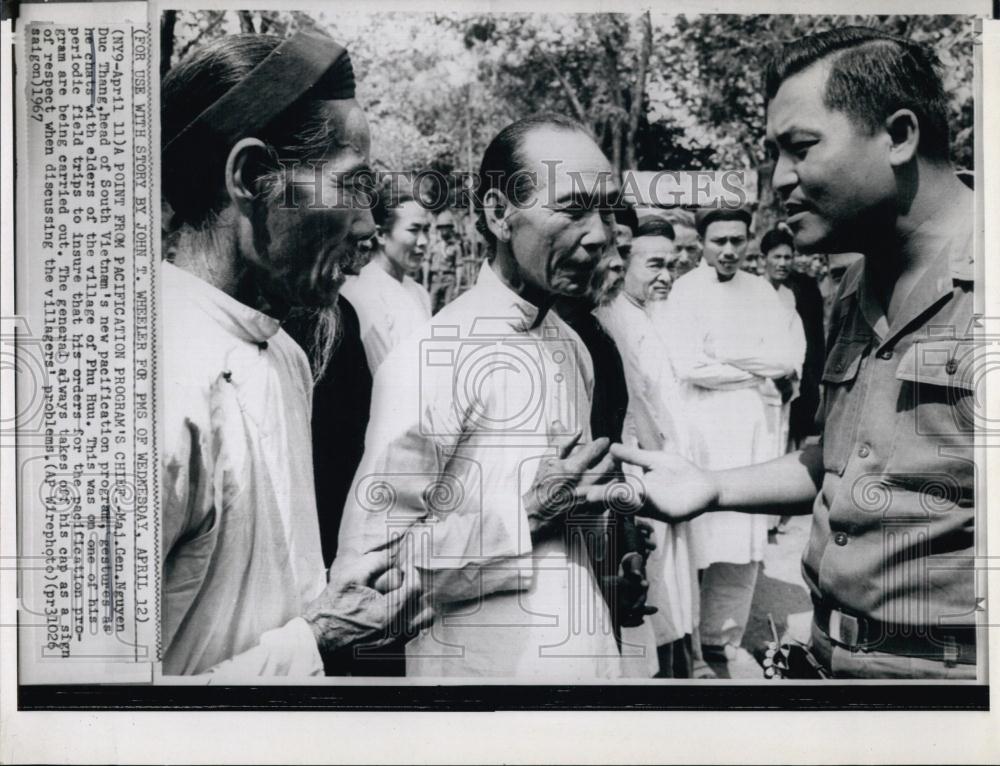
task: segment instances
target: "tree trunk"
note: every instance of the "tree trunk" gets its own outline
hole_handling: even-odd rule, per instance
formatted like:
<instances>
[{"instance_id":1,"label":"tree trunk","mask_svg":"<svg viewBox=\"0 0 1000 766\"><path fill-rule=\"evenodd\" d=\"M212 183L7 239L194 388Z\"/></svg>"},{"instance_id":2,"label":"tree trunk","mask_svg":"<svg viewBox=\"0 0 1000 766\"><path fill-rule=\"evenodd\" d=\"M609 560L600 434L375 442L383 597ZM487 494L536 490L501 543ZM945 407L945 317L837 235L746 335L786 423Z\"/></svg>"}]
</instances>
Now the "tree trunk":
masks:
<instances>
[{"instance_id":1,"label":"tree trunk","mask_svg":"<svg viewBox=\"0 0 1000 766\"><path fill-rule=\"evenodd\" d=\"M256 33L254 26L251 12L247 11L239 11L238 15L240 22L241 33Z\"/></svg>"},{"instance_id":2,"label":"tree trunk","mask_svg":"<svg viewBox=\"0 0 1000 766\"><path fill-rule=\"evenodd\" d=\"M578 98L571 84L550 56L544 51L539 49L547 64L558 80L577 120L585 125L589 124L586 112Z\"/></svg>"},{"instance_id":3,"label":"tree trunk","mask_svg":"<svg viewBox=\"0 0 1000 766\"><path fill-rule=\"evenodd\" d=\"M623 121L625 114L622 96L622 89L618 64L618 44L607 32L599 34L604 49L607 75L607 83L608 91L612 105L610 117L612 139L611 144L611 160L612 168L616 178L621 179L622 161L623 129Z\"/></svg>"},{"instance_id":4,"label":"tree trunk","mask_svg":"<svg viewBox=\"0 0 1000 766\"><path fill-rule=\"evenodd\" d=\"M174 32L176 24L177 15L177 11L173 10L167 10L162 12L160 27L160 74L161 78L169 71L174 48Z\"/></svg>"},{"instance_id":5,"label":"tree trunk","mask_svg":"<svg viewBox=\"0 0 1000 766\"><path fill-rule=\"evenodd\" d=\"M636 135L643 110L648 69L652 46L652 27L649 10L642 15L640 23L642 27L642 42L639 55L636 78L633 85L632 96L628 119L628 128L625 138L625 168L632 170L637 169L636 152Z\"/></svg>"}]
</instances>

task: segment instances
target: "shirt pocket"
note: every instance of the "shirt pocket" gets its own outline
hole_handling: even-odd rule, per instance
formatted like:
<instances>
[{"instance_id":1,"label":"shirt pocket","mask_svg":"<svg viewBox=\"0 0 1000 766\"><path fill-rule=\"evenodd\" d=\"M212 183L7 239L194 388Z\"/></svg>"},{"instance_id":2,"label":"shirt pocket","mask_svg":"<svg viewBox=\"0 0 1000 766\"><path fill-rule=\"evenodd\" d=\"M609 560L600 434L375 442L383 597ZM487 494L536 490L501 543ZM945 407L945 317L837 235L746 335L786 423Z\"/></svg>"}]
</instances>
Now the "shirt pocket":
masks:
<instances>
[{"instance_id":1,"label":"shirt pocket","mask_svg":"<svg viewBox=\"0 0 1000 766\"><path fill-rule=\"evenodd\" d=\"M827 357L822 378L824 400L823 411L823 457L825 470L843 474L854 445L858 414L862 403L863 393L860 388L859 375L862 362L870 346L870 338L836 340Z\"/></svg>"},{"instance_id":2,"label":"shirt pocket","mask_svg":"<svg viewBox=\"0 0 1000 766\"><path fill-rule=\"evenodd\" d=\"M974 476L972 448L976 415L976 398L977 351L981 345L972 339L917 339L901 358L896 374L900 390L897 407L898 419L891 460L888 467L890 471L924 474L945 473L959 482L962 489L962 499L970 503Z\"/></svg>"}]
</instances>

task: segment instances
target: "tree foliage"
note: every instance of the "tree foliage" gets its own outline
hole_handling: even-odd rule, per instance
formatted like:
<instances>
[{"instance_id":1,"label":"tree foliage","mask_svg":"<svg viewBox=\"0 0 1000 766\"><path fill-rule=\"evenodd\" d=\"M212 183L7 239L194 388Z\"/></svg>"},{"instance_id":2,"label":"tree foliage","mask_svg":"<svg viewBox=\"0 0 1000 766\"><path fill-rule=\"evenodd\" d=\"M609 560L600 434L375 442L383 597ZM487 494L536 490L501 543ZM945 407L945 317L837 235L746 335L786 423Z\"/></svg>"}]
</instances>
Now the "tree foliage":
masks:
<instances>
[{"instance_id":1,"label":"tree foliage","mask_svg":"<svg viewBox=\"0 0 1000 766\"><path fill-rule=\"evenodd\" d=\"M970 18L950 16L859 16L578 14L435 14L423 13L335 14L264 11L166 11L161 20L162 71L202 43L221 35L248 31L285 36L305 27L324 29L349 48L358 78L358 97L366 108L373 135L373 155L378 165L394 169L472 169L492 136L505 124L520 116L544 110L572 115L590 127L617 170L760 168L762 179L769 175L761 147L764 125L761 75L766 54L780 42L837 25L856 24L876 26L932 45L940 56L950 103L954 161L961 168L973 168L973 26Z\"/></svg>"}]
</instances>

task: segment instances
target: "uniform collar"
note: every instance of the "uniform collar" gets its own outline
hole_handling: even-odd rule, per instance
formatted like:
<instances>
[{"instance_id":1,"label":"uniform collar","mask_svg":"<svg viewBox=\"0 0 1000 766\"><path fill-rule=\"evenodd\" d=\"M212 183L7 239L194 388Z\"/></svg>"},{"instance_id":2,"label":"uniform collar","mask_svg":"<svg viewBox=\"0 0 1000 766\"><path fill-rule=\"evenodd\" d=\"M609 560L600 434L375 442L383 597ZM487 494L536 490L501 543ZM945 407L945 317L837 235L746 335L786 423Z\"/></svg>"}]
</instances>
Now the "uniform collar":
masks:
<instances>
[{"instance_id":1,"label":"uniform collar","mask_svg":"<svg viewBox=\"0 0 1000 766\"><path fill-rule=\"evenodd\" d=\"M879 337L887 342L899 335L902 330L935 305L951 296L956 288L962 284L971 285L974 281L974 260L972 231L970 227L964 231L950 232L943 235L936 246L938 253L906 298L901 311L889 327L883 309L868 290L863 258L852 266L845 277L844 297L858 291L862 314Z\"/></svg>"},{"instance_id":2,"label":"uniform collar","mask_svg":"<svg viewBox=\"0 0 1000 766\"><path fill-rule=\"evenodd\" d=\"M163 276L165 285L183 294L194 304L207 314L229 333L245 341L257 344L263 343L275 335L280 329L280 321L256 310L242 303L198 277L168 262L163 262Z\"/></svg>"},{"instance_id":3,"label":"uniform collar","mask_svg":"<svg viewBox=\"0 0 1000 766\"><path fill-rule=\"evenodd\" d=\"M939 249L939 256L928 271L928 275L934 274L934 289L941 293L948 291L959 283L975 283L975 268L972 227L965 231L943 239ZM845 274L841 292L843 297L847 297L857 291L863 281L864 265L865 261L863 257L850 266Z\"/></svg>"}]
</instances>

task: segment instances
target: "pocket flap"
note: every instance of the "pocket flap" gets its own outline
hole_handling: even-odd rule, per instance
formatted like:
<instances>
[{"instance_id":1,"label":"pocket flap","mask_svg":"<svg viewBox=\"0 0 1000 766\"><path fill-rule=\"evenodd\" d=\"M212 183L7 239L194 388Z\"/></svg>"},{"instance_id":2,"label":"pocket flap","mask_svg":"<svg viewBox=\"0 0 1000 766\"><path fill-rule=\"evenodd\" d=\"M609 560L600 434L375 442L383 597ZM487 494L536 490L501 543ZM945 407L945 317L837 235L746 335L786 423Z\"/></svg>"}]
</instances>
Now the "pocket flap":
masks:
<instances>
[{"instance_id":1,"label":"pocket flap","mask_svg":"<svg viewBox=\"0 0 1000 766\"><path fill-rule=\"evenodd\" d=\"M833 347L827 357L822 378L824 383L838 384L850 381L857 377L861 361L869 344L869 339L847 341L838 341Z\"/></svg>"},{"instance_id":2,"label":"pocket flap","mask_svg":"<svg viewBox=\"0 0 1000 766\"><path fill-rule=\"evenodd\" d=\"M902 380L922 384L961 388L970 391L974 390L974 378L976 367L977 342L972 338L960 339L926 339L916 340L903 356L897 369L896 378Z\"/></svg>"}]
</instances>

